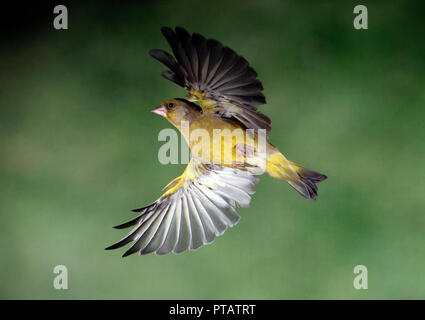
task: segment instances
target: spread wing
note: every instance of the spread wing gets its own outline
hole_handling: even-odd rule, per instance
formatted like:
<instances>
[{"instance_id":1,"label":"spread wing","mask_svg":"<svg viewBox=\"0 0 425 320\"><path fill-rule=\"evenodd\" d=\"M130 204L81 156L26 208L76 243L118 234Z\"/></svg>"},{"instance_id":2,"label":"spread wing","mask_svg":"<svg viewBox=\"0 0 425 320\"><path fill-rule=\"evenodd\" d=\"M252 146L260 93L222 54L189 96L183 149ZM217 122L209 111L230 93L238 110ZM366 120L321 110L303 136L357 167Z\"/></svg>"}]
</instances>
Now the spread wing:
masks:
<instances>
[{"instance_id":1,"label":"spread wing","mask_svg":"<svg viewBox=\"0 0 425 320\"><path fill-rule=\"evenodd\" d=\"M227 228L234 226L241 218L234 208L238 205L247 208L251 200L250 195L254 193L254 185L258 182L258 178L246 171L213 165L197 164L191 161L182 175L171 182L164 189L165 193L153 203L145 207L132 211L141 213L137 218L115 227L119 229L134 226L133 230L121 240L106 249L113 249L121 247L129 243L134 242L130 248L124 253L123 258L138 251L140 255L154 252L158 254L166 254L171 252L180 253L189 249L197 249L203 245L211 243L216 237L222 235Z\"/></svg>"},{"instance_id":2,"label":"spread wing","mask_svg":"<svg viewBox=\"0 0 425 320\"><path fill-rule=\"evenodd\" d=\"M202 36L195 33L191 36L186 30L180 27L176 27L175 31L167 27L163 27L161 31L171 46L174 56L162 50L151 50L150 55L171 69L162 73L165 78L187 89L189 93L189 101L199 101L204 112L215 112L224 117L232 117L237 119L249 129L262 129L271 130L271 120L266 116L258 112L256 106L267 103L262 93L263 87L261 83L257 78L257 73L252 69L244 58L238 55L231 49L212 39L206 39Z\"/></svg>"}]
</instances>

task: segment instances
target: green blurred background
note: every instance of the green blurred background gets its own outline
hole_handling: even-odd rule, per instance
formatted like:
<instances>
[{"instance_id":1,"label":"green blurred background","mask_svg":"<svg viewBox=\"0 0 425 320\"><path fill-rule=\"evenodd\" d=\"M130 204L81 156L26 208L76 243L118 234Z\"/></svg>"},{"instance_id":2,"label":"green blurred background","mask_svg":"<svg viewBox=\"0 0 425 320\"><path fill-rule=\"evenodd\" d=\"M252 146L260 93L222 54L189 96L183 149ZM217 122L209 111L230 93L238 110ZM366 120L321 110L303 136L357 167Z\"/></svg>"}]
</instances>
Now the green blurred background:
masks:
<instances>
[{"instance_id":1,"label":"green blurred background","mask_svg":"<svg viewBox=\"0 0 425 320\"><path fill-rule=\"evenodd\" d=\"M157 1L137 4L117 3L66 4L69 12L69 31L53 30L53 5L27 12L28 23L3 39L0 55L0 178L1 215L0 228L0 299L386 299L425 298L425 172L423 165L425 154L425 53L423 9L411 2L393 1L368 1L369 29L357 31L353 27L355 1L217 1L207 4L196 1ZM266 176L262 177L249 209L240 209L241 221L211 245L179 255L120 257L124 250L104 251L105 247L120 239L126 232L111 227L135 216L128 210L153 202L161 193L161 188L183 171L184 165L161 165L157 160L159 130L172 125L149 111L167 98L185 96L184 90L160 77L163 67L147 54L151 48L169 48L159 31L162 25L183 27L221 41L245 57L257 71L269 103L260 109L274 120L270 139L289 159L328 175L330 179L319 185L319 201L306 201L286 184ZM55 290L53 268L61 263L69 268L69 290ZM355 290L353 268L361 263L369 270L369 290Z\"/></svg>"}]
</instances>

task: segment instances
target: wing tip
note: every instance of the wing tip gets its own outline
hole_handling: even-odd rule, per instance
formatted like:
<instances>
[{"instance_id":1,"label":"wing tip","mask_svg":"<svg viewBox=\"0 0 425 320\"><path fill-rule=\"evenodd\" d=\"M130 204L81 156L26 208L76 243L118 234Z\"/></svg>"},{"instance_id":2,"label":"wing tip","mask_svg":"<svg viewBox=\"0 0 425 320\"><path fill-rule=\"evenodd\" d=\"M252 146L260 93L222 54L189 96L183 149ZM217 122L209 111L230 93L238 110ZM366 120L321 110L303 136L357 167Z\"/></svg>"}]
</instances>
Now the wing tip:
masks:
<instances>
[{"instance_id":1,"label":"wing tip","mask_svg":"<svg viewBox=\"0 0 425 320\"><path fill-rule=\"evenodd\" d=\"M105 250L113 250L121 247L122 246L120 242L116 242L118 243L115 243L105 248Z\"/></svg>"},{"instance_id":2,"label":"wing tip","mask_svg":"<svg viewBox=\"0 0 425 320\"><path fill-rule=\"evenodd\" d=\"M180 26L176 26L175 29L175 33L180 36L189 37L191 37L190 33L184 28Z\"/></svg>"},{"instance_id":3,"label":"wing tip","mask_svg":"<svg viewBox=\"0 0 425 320\"><path fill-rule=\"evenodd\" d=\"M170 27L166 26L162 26L161 29L161 33L165 36L167 36L167 34L174 33L174 32Z\"/></svg>"},{"instance_id":4,"label":"wing tip","mask_svg":"<svg viewBox=\"0 0 425 320\"><path fill-rule=\"evenodd\" d=\"M122 258L128 257L129 256L135 253L135 250L134 252L130 252L130 249L126 251L122 256Z\"/></svg>"}]
</instances>

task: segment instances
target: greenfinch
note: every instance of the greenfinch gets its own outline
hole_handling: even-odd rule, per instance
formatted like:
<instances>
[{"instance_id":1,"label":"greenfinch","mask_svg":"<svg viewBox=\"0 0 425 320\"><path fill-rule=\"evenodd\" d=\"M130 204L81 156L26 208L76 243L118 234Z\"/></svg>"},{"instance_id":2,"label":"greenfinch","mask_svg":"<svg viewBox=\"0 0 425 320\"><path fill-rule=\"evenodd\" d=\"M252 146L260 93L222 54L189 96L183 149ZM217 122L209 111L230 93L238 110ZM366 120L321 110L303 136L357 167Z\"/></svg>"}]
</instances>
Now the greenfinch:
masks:
<instances>
[{"instance_id":1,"label":"greenfinch","mask_svg":"<svg viewBox=\"0 0 425 320\"><path fill-rule=\"evenodd\" d=\"M185 88L188 93L186 99L176 98L167 100L152 111L166 119L179 130L191 149L191 159L182 175L171 181L164 189L164 193L152 204L132 211L140 214L132 220L117 226L118 229L132 227L132 231L120 241L106 249L116 249L133 241L132 245L122 256L127 256L137 252L141 255L150 253L165 254L172 252L179 253L211 243L216 237L222 235L227 228L235 225L241 219L235 209L237 206L248 207L260 174L266 173L275 178L284 180L306 199L316 199L318 190L316 184L327 178L325 175L302 167L286 159L278 149L267 141L271 128L271 119L256 110L258 106L266 103L261 82L257 78L257 73L251 68L246 60L231 49L212 39L207 39L196 33L190 35L185 29L178 27L173 30L165 26L161 30L171 47L174 56L162 50L151 50L149 54L170 69L162 73L165 78Z\"/></svg>"}]
</instances>

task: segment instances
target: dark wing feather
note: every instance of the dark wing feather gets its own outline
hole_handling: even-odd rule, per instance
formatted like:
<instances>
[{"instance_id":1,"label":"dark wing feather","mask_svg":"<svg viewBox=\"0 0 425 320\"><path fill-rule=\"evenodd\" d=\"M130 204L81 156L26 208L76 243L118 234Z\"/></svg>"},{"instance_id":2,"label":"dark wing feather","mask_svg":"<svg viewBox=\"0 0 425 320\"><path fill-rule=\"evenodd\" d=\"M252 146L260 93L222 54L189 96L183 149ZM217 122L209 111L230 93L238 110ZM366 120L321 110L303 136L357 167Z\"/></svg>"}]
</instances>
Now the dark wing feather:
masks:
<instances>
[{"instance_id":1,"label":"dark wing feather","mask_svg":"<svg viewBox=\"0 0 425 320\"><path fill-rule=\"evenodd\" d=\"M151 50L150 55L171 69L162 73L164 77L189 91L191 101L200 101L203 110L214 112L226 117L232 117L238 120L248 129L262 129L271 130L271 122L268 117L258 112L256 107L266 103L261 82L257 78L257 73L250 67L248 62L229 48L224 46L219 42L213 39L207 39L196 33L190 35L184 28L176 27L175 31L167 27L160 29L172 48L174 57L161 50Z\"/></svg>"}]
</instances>

